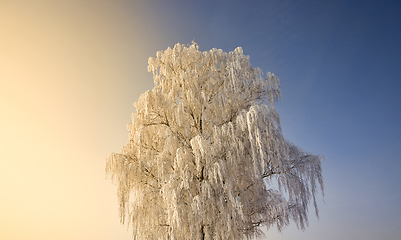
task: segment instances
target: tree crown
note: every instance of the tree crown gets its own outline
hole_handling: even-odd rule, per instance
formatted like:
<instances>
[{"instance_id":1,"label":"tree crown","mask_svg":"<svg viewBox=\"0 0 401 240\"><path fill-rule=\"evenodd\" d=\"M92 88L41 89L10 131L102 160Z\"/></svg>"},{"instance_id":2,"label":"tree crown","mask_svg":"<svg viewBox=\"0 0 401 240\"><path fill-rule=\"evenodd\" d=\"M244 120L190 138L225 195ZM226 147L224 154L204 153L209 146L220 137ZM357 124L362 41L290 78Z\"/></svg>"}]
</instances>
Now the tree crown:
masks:
<instances>
[{"instance_id":1,"label":"tree crown","mask_svg":"<svg viewBox=\"0 0 401 240\"><path fill-rule=\"evenodd\" d=\"M261 226L271 227L275 225L280 229L289 224L291 218L302 230L307 224L308 203L312 200L318 216L316 201L317 185L323 190L323 179L321 173L321 157L303 151L285 139L281 132L279 116L274 108L274 103L281 97L279 81L276 75L269 73L263 78L261 69L252 67L249 60L240 47L228 53L218 49L203 52L199 51L197 43L188 46L177 44L172 48L157 52L156 58L149 58L148 72L153 73L155 87L141 95L135 106L137 111L132 117L132 123L128 124L129 142L121 148L121 152L111 154L107 161L106 172L117 183L121 222L128 220L133 229L135 239L239 239L252 238L259 235ZM273 189L273 182L277 183L279 189Z\"/></svg>"}]
</instances>

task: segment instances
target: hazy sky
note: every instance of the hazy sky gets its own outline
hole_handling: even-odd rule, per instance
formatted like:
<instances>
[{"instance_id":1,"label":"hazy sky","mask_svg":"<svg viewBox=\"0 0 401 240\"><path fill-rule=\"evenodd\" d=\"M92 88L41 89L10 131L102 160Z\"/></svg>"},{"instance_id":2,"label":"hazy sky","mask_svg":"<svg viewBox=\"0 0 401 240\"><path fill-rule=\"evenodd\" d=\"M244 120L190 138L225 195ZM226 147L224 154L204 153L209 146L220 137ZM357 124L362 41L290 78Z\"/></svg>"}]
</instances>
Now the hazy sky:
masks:
<instances>
[{"instance_id":1,"label":"hazy sky","mask_svg":"<svg viewBox=\"0 0 401 240\"><path fill-rule=\"evenodd\" d=\"M401 46L401 6L399 1L221 1L217 0L189 1L70 0L66 1L0 0L0 234L0 239L11 240L91 240L132 239L126 226L119 225L116 187L104 178L105 158L112 152L117 152L128 140L126 126L134 109L132 105L143 92L153 87L152 76L147 73L147 59L158 51L178 43L190 44L194 39L203 51L216 47L230 52L240 45L255 67L259 67L265 72L272 72L280 78L283 98L277 107L281 117L284 136L295 144L316 154L325 154L326 161L323 165L326 191L324 201L319 195L320 217L319 221L310 210L310 225L303 233L293 224L280 233L270 228L265 239L296 240L346 239L359 240L397 240L401 238Z\"/></svg>"}]
</instances>

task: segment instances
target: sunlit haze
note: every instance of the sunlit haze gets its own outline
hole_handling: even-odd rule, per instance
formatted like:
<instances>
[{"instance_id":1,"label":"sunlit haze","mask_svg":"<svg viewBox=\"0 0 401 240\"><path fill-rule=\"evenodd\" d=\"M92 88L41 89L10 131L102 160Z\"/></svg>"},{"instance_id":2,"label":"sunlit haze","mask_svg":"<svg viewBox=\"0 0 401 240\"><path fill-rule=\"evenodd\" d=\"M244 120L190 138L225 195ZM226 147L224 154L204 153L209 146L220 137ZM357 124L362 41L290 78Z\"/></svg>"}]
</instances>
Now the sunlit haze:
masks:
<instances>
[{"instance_id":1,"label":"sunlit haze","mask_svg":"<svg viewBox=\"0 0 401 240\"><path fill-rule=\"evenodd\" d=\"M323 173L325 181L325 197L319 196L320 220L315 217L311 207L309 227L304 231L298 230L294 224L278 233L277 229L268 229L265 239L308 240L329 239L374 240L378 239L397 240L401 238L401 140L400 82L401 70L401 30L400 4L394 1L285 1L189 1L71 0L67 1L35 0L1 0L0 6L0 239L9 240L87 240L132 239L130 229L119 223L116 188L105 176L105 159L112 152L117 152L128 140L126 126L131 120L131 113L135 111L133 104L143 92L153 88L152 76L147 70L148 58L177 43L190 44L195 39L201 51L219 47L227 52L241 46L253 65L278 76L281 82L282 100L276 105L281 119L284 137L302 148L315 154L324 154Z\"/></svg>"}]
</instances>

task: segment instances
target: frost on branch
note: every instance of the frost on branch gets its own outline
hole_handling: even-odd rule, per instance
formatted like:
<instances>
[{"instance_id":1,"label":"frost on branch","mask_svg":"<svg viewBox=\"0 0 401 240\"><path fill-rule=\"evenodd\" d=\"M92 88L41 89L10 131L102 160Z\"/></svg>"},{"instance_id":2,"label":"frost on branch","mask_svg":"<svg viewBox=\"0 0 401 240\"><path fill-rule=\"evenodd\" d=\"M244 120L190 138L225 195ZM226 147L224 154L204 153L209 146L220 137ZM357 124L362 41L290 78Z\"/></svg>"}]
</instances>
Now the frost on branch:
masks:
<instances>
[{"instance_id":1,"label":"frost on branch","mask_svg":"<svg viewBox=\"0 0 401 240\"><path fill-rule=\"evenodd\" d=\"M157 52L156 58L150 58L148 70L153 73L155 87L141 95L135 106L137 111L128 127L130 140L122 148L120 153L112 153L106 162L106 174L117 184L121 223L127 223L133 228L133 239L251 239L261 234L260 227L278 226L279 231L292 220L303 230L308 221L308 204L312 201L318 216L315 196L319 188L323 191L323 181L321 173L321 156L311 155L285 140L281 132L279 117L273 105L281 97L278 77L270 73L263 77L261 70L252 66L240 47L228 53L216 48L205 52L198 51L197 43L187 47L179 44L172 48Z\"/></svg>"}]
</instances>

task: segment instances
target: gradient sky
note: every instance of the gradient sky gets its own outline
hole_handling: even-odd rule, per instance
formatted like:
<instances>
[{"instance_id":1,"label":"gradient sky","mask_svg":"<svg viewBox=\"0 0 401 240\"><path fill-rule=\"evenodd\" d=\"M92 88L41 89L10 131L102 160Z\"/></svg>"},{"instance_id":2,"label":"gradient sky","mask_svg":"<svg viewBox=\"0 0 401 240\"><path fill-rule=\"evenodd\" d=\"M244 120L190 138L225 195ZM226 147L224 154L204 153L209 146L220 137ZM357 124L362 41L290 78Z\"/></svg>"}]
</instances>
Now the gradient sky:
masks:
<instances>
[{"instance_id":1,"label":"gradient sky","mask_svg":"<svg viewBox=\"0 0 401 240\"><path fill-rule=\"evenodd\" d=\"M66 1L0 0L0 239L11 240L92 240L131 240L131 234L118 221L116 187L104 178L105 158L112 152L117 152L128 140L126 126L134 109L132 105L143 92L153 87L152 76L147 73L147 58L177 43L190 44L194 39L203 51L216 47L230 52L240 45L253 65L278 76L281 82L282 100L277 106L281 119L284 136L295 144L316 154L324 154L323 174L325 178L325 199L319 196L320 216L319 221L310 210L310 226L304 231L299 231L293 224L281 233L271 228L266 234L266 239L295 240L347 239L358 240L397 240L401 238L401 78L401 6L399 1L195 1L70 0Z\"/></svg>"}]
</instances>

